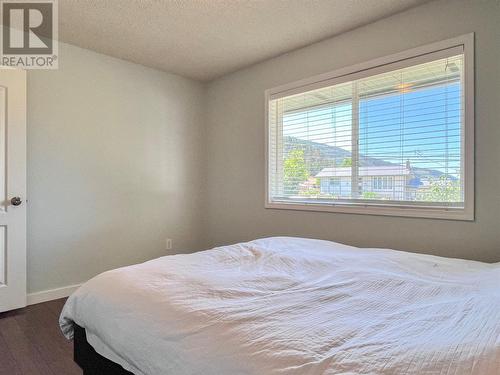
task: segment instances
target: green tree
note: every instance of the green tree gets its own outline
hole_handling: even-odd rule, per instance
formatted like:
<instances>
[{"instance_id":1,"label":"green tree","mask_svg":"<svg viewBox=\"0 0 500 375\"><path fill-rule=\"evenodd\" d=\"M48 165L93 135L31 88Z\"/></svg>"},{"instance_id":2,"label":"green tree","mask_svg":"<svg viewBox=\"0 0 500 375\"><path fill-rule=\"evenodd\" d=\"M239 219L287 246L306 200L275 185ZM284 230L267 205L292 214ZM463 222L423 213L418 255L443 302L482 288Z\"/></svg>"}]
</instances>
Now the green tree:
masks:
<instances>
[{"instance_id":1,"label":"green tree","mask_svg":"<svg viewBox=\"0 0 500 375\"><path fill-rule=\"evenodd\" d=\"M443 174L439 179L431 180L429 188L425 192L421 192L418 197L420 201L447 202L458 202L462 201L462 198L460 181L451 179Z\"/></svg>"},{"instance_id":2,"label":"green tree","mask_svg":"<svg viewBox=\"0 0 500 375\"><path fill-rule=\"evenodd\" d=\"M366 191L362 193L362 198L365 199L377 199L378 197L378 195L374 192L368 191Z\"/></svg>"},{"instance_id":3,"label":"green tree","mask_svg":"<svg viewBox=\"0 0 500 375\"><path fill-rule=\"evenodd\" d=\"M341 167L351 167L352 165L352 158L350 157L346 157L348 158L344 158L341 163Z\"/></svg>"},{"instance_id":4,"label":"green tree","mask_svg":"<svg viewBox=\"0 0 500 375\"><path fill-rule=\"evenodd\" d=\"M299 184L307 180L309 176L306 165L304 155L304 151L299 149L295 149L290 152L287 157L284 161L284 184L285 194L297 194L299 190Z\"/></svg>"}]
</instances>

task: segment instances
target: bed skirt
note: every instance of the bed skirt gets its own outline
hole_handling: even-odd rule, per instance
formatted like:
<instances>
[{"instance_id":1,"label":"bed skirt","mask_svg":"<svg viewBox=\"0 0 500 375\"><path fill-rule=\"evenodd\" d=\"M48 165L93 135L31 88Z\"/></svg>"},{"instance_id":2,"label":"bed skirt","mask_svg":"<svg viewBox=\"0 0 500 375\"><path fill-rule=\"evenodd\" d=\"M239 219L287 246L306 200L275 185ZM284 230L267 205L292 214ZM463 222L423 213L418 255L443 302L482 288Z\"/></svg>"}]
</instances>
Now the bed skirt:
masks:
<instances>
[{"instance_id":1,"label":"bed skirt","mask_svg":"<svg viewBox=\"0 0 500 375\"><path fill-rule=\"evenodd\" d=\"M91 345L87 341L85 329L74 323L74 360L82 369L84 375L133 375L133 374L114 362L98 354Z\"/></svg>"}]
</instances>

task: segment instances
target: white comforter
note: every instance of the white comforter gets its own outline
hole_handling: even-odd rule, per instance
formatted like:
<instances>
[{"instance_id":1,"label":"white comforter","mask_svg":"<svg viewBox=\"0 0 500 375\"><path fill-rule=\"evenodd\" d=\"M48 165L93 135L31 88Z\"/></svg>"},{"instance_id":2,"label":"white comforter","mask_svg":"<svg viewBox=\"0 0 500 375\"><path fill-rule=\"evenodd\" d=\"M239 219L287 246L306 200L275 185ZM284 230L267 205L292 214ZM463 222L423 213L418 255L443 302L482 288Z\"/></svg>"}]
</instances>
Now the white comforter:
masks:
<instances>
[{"instance_id":1,"label":"white comforter","mask_svg":"<svg viewBox=\"0 0 500 375\"><path fill-rule=\"evenodd\" d=\"M274 374L500 374L500 264L489 264L380 249L361 249L326 241L279 237L226 246L189 255L167 256L141 264L106 272L90 280L68 299L60 318L61 329L71 339L73 321L86 329L88 340L98 352L136 374L159 375L201 374L205 375Z\"/></svg>"}]
</instances>

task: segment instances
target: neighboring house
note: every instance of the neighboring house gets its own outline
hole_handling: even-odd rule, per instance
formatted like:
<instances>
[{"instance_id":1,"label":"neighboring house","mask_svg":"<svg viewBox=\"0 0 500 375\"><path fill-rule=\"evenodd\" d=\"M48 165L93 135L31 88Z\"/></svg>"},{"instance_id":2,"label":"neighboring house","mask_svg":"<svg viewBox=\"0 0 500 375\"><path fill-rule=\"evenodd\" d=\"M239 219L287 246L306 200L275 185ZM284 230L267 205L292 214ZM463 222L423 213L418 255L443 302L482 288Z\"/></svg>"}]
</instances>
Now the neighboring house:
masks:
<instances>
[{"instance_id":1,"label":"neighboring house","mask_svg":"<svg viewBox=\"0 0 500 375\"><path fill-rule=\"evenodd\" d=\"M411 200L415 199L416 191L421 184L421 180L412 175L410 166L397 165L393 166L368 166L359 168L359 194L360 198L372 198L394 200ZM340 198L351 198L351 167L331 167L322 169L315 177L320 181L320 193L323 195L330 195Z\"/></svg>"}]
</instances>

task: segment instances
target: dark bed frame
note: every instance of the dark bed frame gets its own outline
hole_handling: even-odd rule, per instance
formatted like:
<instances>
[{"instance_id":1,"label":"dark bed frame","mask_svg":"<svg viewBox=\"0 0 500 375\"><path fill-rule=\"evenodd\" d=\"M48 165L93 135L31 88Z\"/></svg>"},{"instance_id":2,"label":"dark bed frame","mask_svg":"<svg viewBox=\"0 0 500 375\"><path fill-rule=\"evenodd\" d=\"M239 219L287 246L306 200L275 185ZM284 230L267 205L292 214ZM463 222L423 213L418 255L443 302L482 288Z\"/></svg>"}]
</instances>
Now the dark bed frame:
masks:
<instances>
[{"instance_id":1,"label":"dark bed frame","mask_svg":"<svg viewBox=\"0 0 500 375\"><path fill-rule=\"evenodd\" d=\"M126 370L116 363L98 354L91 345L87 341L85 329L74 323L74 360L82 369L84 375L133 375L133 373Z\"/></svg>"}]
</instances>

